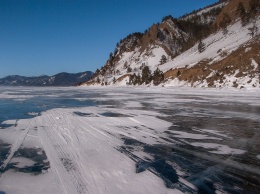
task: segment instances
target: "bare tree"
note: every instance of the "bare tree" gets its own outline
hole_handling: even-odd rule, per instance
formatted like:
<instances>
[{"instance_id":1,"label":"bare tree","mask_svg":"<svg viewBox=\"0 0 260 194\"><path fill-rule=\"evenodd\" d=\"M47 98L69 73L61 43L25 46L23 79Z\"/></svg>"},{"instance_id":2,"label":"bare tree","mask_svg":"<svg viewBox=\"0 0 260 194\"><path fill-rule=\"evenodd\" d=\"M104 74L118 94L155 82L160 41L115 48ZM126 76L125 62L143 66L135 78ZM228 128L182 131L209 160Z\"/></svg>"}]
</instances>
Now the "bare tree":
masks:
<instances>
[{"instance_id":1,"label":"bare tree","mask_svg":"<svg viewBox=\"0 0 260 194\"><path fill-rule=\"evenodd\" d=\"M205 44L201 41L203 40L199 40L198 49L199 53L201 53L205 51Z\"/></svg>"}]
</instances>

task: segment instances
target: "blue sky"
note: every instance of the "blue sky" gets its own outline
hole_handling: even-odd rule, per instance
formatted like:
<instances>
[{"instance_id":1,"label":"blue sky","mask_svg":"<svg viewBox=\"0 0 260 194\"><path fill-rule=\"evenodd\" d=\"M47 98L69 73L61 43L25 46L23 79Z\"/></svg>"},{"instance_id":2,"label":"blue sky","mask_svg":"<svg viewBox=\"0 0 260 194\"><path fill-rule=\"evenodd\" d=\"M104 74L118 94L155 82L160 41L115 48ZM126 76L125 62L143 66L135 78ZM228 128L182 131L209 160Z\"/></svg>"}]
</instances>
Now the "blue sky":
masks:
<instances>
[{"instance_id":1,"label":"blue sky","mask_svg":"<svg viewBox=\"0 0 260 194\"><path fill-rule=\"evenodd\" d=\"M94 71L104 65L110 53L114 51L116 43L132 32L142 32L153 24L161 21L162 17L167 15L171 15L176 18L184 14L211 4L218 0L116 0L0 0L0 78L9 75L37 76L42 74L51 75L61 72L67 72L74 73L88 70Z\"/></svg>"}]
</instances>

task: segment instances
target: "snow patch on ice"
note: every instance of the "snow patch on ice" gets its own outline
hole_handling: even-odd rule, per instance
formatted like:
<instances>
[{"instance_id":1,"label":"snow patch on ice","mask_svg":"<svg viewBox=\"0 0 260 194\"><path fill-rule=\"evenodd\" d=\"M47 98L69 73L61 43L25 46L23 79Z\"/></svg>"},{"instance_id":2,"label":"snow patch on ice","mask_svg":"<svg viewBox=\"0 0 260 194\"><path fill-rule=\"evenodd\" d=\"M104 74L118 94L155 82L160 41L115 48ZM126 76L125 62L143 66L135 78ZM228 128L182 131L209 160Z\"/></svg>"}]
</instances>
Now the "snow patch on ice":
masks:
<instances>
[{"instance_id":1,"label":"snow patch on ice","mask_svg":"<svg viewBox=\"0 0 260 194\"><path fill-rule=\"evenodd\" d=\"M27 158L21 157L15 157L9 162L12 163L18 163L14 165L14 166L18 168L22 168L30 166L32 166L36 163L34 161Z\"/></svg>"},{"instance_id":2,"label":"snow patch on ice","mask_svg":"<svg viewBox=\"0 0 260 194\"><path fill-rule=\"evenodd\" d=\"M126 102L125 103L126 107L131 108L140 108L144 106L139 102L137 101L128 101Z\"/></svg>"},{"instance_id":3,"label":"snow patch on ice","mask_svg":"<svg viewBox=\"0 0 260 194\"><path fill-rule=\"evenodd\" d=\"M204 129L192 128L192 130L205 133L206 131L206 133L210 133L215 135L227 138L232 138L230 137L229 137L225 134L221 133L218 131L214 130Z\"/></svg>"}]
</instances>

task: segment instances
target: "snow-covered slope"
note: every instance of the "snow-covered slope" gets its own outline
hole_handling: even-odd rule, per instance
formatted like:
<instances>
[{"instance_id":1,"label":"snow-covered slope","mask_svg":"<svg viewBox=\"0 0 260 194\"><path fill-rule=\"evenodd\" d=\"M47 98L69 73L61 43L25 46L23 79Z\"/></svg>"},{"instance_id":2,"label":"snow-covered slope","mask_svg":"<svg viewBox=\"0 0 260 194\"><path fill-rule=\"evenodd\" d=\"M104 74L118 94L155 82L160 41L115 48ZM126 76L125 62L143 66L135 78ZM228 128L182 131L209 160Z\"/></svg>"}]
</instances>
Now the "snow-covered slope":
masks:
<instances>
[{"instance_id":1,"label":"snow-covered slope","mask_svg":"<svg viewBox=\"0 0 260 194\"><path fill-rule=\"evenodd\" d=\"M235 80L239 84L235 87L259 87L259 70L258 65L260 57L258 48L253 44L259 44L259 36L253 39L252 38L249 33L249 28L252 28L253 24L251 23L245 26L242 26L240 21L238 21L232 25L228 26L226 35L223 35L223 31L219 31L204 39L203 42L205 45L205 51L201 53L198 50L198 43L188 50L167 63L160 66L159 67L163 72L169 72L173 69L185 69L187 73L190 69L203 68L210 69L210 71L205 72L205 79L198 82L194 84L191 80L187 80L180 79L176 77L172 80L167 81L165 85L170 86L182 85L202 87L208 87L207 78L211 77L217 73L222 71L222 69L215 69L214 65L223 63L228 60L232 58L236 57L235 64L230 62L229 65L232 66L239 66L235 69L229 74L225 73L225 78L222 83L218 83L219 79L215 80L214 87L233 87L233 83ZM255 24L260 29L260 22L258 19ZM234 56L240 48L239 55L241 57ZM245 63L239 64L243 58L243 60L248 59ZM202 62L207 62L203 66L199 66ZM247 67L247 70L241 70ZM242 72L243 71L241 75L237 75ZM224 67L228 68L229 66Z\"/></svg>"},{"instance_id":2,"label":"snow-covered slope","mask_svg":"<svg viewBox=\"0 0 260 194\"><path fill-rule=\"evenodd\" d=\"M242 27L241 22L237 21L234 25L228 26L227 31L228 31L226 35L223 35L223 31L219 31L202 40L205 45L205 51L200 53L198 50L198 43L188 50L179 55L169 62L160 66L160 69L164 71L174 68L190 67L195 65L199 62L203 60L210 60L211 64L221 60L227 56L220 55L222 51L228 55L234 51L240 46L248 42L251 38L248 28L253 26L252 24ZM260 21L258 20L256 24L260 28Z\"/></svg>"},{"instance_id":3,"label":"snow-covered slope","mask_svg":"<svg viewBox=\"0 0 260 194\"><path fill-rule=\"evenodd\" d=\"M259 69L258 64L260 63L259 54L259 38L260 18L259 13L255 11L259 4L248 3L244 0L243 1L228 1L220 2L177 19L168 16L164 18L161 23L152 25L145 33L133 33L120 42L104 66L94 74L94 78L83 85L127 85L136 84L140 85L147 84L153 85L156 79L156 85L171 86L213 87L259 87ZM247 15L243 15L237 11L241 2L245 7ZM143 70L145 66L149 67L150 73L144 82ZM153 74L158 67L159 71L159 76L164 78L158 80L158 74Z\"/></svg>"}]
</instances>

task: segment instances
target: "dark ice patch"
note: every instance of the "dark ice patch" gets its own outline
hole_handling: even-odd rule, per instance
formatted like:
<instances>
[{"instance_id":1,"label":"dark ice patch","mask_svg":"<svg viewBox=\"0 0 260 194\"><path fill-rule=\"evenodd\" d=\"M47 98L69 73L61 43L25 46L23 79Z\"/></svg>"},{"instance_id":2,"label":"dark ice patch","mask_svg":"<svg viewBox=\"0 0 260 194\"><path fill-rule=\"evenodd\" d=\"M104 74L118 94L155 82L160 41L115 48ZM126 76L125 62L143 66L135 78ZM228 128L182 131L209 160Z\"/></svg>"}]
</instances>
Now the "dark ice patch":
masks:
<instances>
[{"instance_id":1,"label":"dark ice patch","mask_svg":"<svg viewBox=\"0 0 260 194\"><path fill-rule=\"evenodd\" d=\"M79 116L86 117L98 117L92 113L85 113L76 111L74 112L73 113Z\"/></svg>"},{"instance_id":2,"label":"dark ice patch","mask_svg":"<svg viewBox=\"0 0 260 194\"><path fill-rule=\"evenodd\" d=\"M155 174L163 180L167 188L173 188L173 185L178 182L178 177L177 173L173 167L169 164L167 162L167 157L165 157L166 153L168 156L169 150L165 149L164 150L159 147L153 145L149 145L141 142L137 140L130 138L122 138L124 141L124 146L119 147L119 150L127 155L133 160L136 162L136 173L140 173L146 170L148 170ZM152 160L146 157L145 158L141 158L137 156L132 153L134 151L142 151L152 156L153 156L154 159Z\"/></svg>"},{"instance_id":3,"label":"dark ice patch","mask_svg":"<svg viewBox=\"0 0 260 194\"><path fill-rule=\"evenodd\" d=\"M103 112L105 113L100 113L100 115L107 117L132 117L132 116L119 113L113 112Z\"/></svg>"},{"instance_id":4,"label":"dark ice patch","mask_svg":"<svg viewBox=\"0 0 260 194\"><path fill-rule=\"evenodd\" d=\"M40 174L44 171L49 169L50 168L50 164L47 158L45 151L40 148L20 148L14 153L14 157L23 157L31 160L35 162L32 166L18 167L15 166L19 163L9 163L6 168L5 171L9 169L13 169L20 172L29 173L36 175Z\"/></svg>"},{"instance_id":5,"label":"dark ice patch","mask_svg":"<svg viewBox=\"0 0 260 194\"><path fill-rule=\"evenodd\" d=\"M8 128L14 126L13 124L0 124L0 129L3 129Z\"/></svg>"},{"instance_id":6,"label":"dark ice patch","mask_svg":"<svg viewBox=\"0 0 260 194\"><path fill-rule=\"evenodd\" d=\"M145 161L141 161L136 164L136 173L139 173L145 171L145 170L150 168L155 171L155 175L156 174L161 178L163 179L167 188L172 188L174 184L178 182L178 176L176 172L171 165L169 165L165 159L161 158L156 158L152 161L148 161L150 162Z\"/></svg>"}]
</instances>

